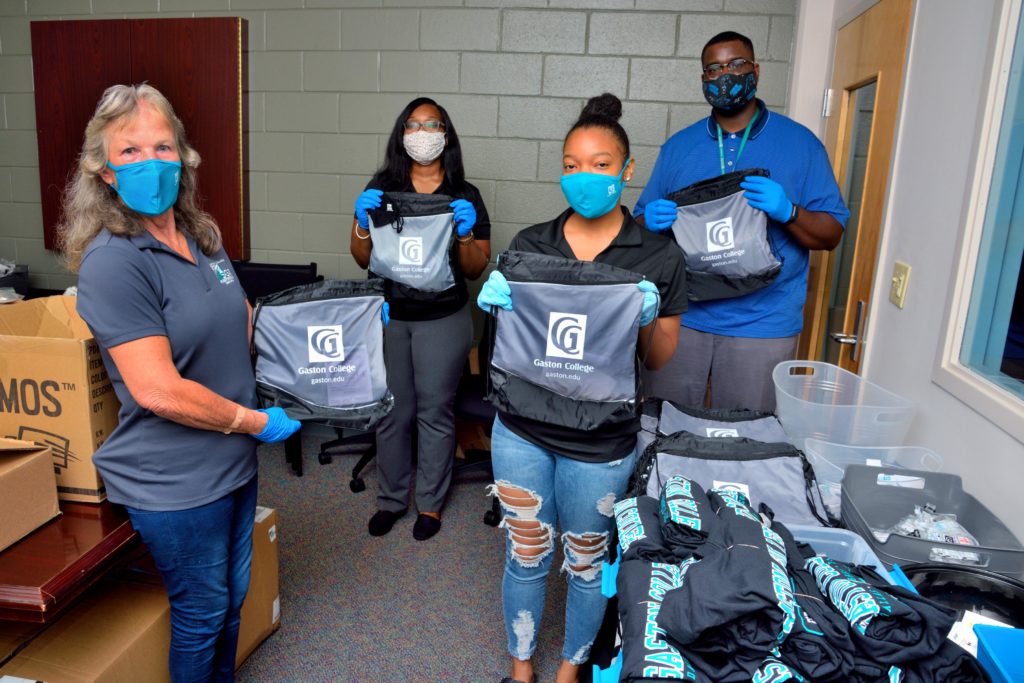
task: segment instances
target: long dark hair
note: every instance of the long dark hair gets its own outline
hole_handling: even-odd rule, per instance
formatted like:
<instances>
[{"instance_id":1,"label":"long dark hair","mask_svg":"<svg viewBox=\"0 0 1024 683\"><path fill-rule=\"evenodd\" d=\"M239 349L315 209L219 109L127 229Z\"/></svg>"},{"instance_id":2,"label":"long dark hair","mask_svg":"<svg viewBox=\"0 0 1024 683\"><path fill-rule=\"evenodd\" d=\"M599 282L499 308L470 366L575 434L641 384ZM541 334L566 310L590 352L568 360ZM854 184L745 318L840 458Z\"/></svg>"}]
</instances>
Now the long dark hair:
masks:
<instances>
[{"instance_id":1,"label":"long dark hair","mask_svg":"<svg viewBox=\"0 0 1024 683\"><path fill-rule=\"evenodd\" d=\"M385 187L407 187L410 183L410 166L415 162L408 155L403 147L404 126L406 121L415 109L425 104L433 105L439 110L444 127L447 143L441 157L441 164L448 184L454 193L461 193L465 186L465 176L460 142L457 133L446 109L429 97L419 97L408 103L396 119L388 141L384 163L374 176L373 181L376 186Z\"/></svg>"}]
</instances>

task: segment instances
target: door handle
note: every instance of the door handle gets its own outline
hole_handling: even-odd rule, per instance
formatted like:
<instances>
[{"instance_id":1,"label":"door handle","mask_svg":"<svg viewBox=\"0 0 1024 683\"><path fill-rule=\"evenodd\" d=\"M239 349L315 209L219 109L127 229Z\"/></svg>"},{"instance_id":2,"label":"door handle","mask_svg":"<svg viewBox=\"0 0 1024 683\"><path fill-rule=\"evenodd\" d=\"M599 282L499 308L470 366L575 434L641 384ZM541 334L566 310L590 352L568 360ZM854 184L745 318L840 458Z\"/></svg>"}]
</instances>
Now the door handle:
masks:
<instances>
[{"instance_id":1,"label":"door handle","mask_svg":"<svg viewBox=\"0 0 1024 683\"><path fill-rule=\"evenodd\" d=\"M852 345L850 357L852 361L856 362L858 358L862 331L862 326L864 319L863 315L865 306L865 302L861 300L857 302L856 314L854 324L854 334L847 334L843 332L833 332L829 333L830 338L837 343L847 345Z\"/></svg>"}]
</instances>

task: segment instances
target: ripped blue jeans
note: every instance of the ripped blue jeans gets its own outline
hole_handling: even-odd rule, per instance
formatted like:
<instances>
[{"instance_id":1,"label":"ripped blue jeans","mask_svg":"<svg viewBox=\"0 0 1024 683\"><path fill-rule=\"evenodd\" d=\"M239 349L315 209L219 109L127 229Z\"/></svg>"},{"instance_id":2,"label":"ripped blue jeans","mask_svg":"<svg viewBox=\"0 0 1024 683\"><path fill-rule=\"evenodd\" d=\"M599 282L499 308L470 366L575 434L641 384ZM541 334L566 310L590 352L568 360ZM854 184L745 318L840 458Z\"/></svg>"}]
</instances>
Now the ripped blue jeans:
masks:
<instances>
[{"instance_id":1,"label":"ripped blue jeans","mask_svg":"<svg viewBox=\"0 0 1024 683\"><path fill-rule=\"evenodd\" d=\"M635 450L623 459L609 463L591 463L575 460L541 448L511 432L496 418L492 432L492 462L495 481L492 493L498 496L505 514L502 526L507 530L506 559L502 587L503 610L510 654L516 659L529 660L534 652L545 600L546 579L553 561L556 525L560 532L565 561L561 567L568 577L563 658L573 664L584 663L603 619L607 601L601 594L601 564L606 558L613 524L612 504L623 497L636 457Z\"/></svg>"}]
</instances>

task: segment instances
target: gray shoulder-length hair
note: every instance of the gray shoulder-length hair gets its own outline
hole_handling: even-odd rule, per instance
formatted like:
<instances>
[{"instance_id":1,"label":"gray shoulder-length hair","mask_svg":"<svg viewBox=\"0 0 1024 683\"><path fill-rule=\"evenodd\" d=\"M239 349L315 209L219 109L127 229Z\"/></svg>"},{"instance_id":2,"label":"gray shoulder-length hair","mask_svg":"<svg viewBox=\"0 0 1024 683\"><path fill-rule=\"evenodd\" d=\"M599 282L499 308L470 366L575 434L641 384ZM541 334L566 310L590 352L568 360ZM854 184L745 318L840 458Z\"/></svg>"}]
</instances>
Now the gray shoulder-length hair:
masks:
<instances>
[{"instance_id":1,"label":"gray shoulder-length hair","mask_svg":"<svg viewBox=\"0 0 1024 683\"><path fill-rule=\"evenodd\" d=\"M140 215L128 208L99 174L108 161L107 134L111 127L136 115L143 101L162 113L174 131L175 142L182 164L179 192L174 207L177 228L192 237L205 255L213 255L221 246L220 230L212 216L199 208L196 197L196 169L200 163L200 155L186 140L184 127L167 98L154 87L144 83L140 85L115 85L106 89L86 127L83 145L75 172L64 194L64 219L58 230L66 266L77 273L85 248L104 227L114 235L135 236L145 232Z\"/></svg>"}]
</instances>

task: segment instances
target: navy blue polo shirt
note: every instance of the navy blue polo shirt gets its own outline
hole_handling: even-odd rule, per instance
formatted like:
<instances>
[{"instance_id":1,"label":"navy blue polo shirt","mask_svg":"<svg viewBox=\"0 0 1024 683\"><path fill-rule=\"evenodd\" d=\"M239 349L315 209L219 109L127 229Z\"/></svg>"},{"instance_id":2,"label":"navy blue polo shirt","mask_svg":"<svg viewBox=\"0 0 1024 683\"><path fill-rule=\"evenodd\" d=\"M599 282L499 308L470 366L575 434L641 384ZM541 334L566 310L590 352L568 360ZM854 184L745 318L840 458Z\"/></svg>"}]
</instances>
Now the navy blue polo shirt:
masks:
<instances>
[{"instance_id":1,"label":"navy blue polo shirt","mask_svg":"<svg viewBox=\"0 0 1024 683\"><path fill-rule=\"evenodd\" d=\"M727 172L751 168L764 168L770 170L771 178L782 185L789 199L803 209L831 214L844 228L850 214L840 194L826 151L820 141L807 128L780 114L768 111L762 101L758 100L759 115L752 128L741 158L736 157L744 131L730 133L723 131L723 150ZM692 302L682 320L682 325L699 331L734 337L779 338L798 335L803 326L803 308L806 296L809 252L793 238L786 226L769 220L769 236L783 261L782 270L772 285L739 298ZM710 116L676 133L662 146L650 179L634 208L634 216L641 216L646 204L699 181L719 176L721 168L715 120Z\"/></svg>"},{"instance_id":2,"label":"navy blue polo shirt","mask_svg":"<svg viewBox=\"0 0 1024 683\"><path fill-rule=\"evenodd\" d=\"M196 263L191 263L147 233L132 237L114 236L104 229L87 247L80 266L77 310L94 334L120 404L119 425L93 456L112 502L146 510L161 511L188 509L216 500L248 482L256 474L256 442L251 436L198 429L172 422L140 407L128 390L107 349L123 343L149 336L163 336L169 339L173 362L180 375L246 407L256 407L255 384L248 346L248 315L245 296L223 248L206 257L190 237L187 244Z\"/></svg>"}]
</instances>

